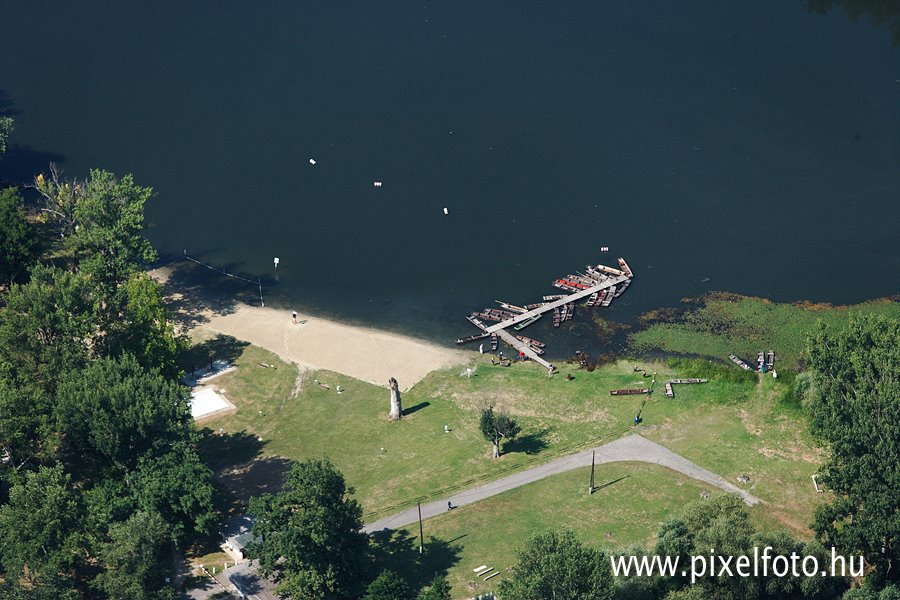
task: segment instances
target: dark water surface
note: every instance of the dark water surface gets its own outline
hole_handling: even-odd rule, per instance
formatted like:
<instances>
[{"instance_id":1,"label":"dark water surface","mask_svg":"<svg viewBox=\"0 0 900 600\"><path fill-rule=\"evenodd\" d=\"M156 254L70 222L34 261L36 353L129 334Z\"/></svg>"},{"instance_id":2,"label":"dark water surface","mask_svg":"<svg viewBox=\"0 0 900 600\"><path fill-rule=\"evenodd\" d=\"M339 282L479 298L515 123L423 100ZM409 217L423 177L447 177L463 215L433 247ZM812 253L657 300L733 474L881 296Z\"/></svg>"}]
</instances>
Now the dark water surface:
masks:
<instances>
[{"instance_id":1,"label":"dark water surface","mask_svg":"<svg viewBox=\"0 0 900 600\"><path fill-rule=\"evenodd\" d=\"M792 300L851 302L900 292L900 49L892 47L890 32L835 9L825 16L808 13L805 2L345 2L18 2L0 1L5 44L0 54L0 100L18 119L11 152L0 164L0 179L24 178L56 159L68 175L83 177L91 166L129 173L158 192L148 209L151 239L164 257L188 253L264 282L268 300L447 341L473 332L463 315L498 298L525 304L553 291L552 279L589 263L624 255L636 272L635 284L604 316L625 321L645 310L714 289ZM282 260L275 280L271 264L275 255ZM530 335L547 338L549 329L538 328Z\"/></svg>"}]
</instances>

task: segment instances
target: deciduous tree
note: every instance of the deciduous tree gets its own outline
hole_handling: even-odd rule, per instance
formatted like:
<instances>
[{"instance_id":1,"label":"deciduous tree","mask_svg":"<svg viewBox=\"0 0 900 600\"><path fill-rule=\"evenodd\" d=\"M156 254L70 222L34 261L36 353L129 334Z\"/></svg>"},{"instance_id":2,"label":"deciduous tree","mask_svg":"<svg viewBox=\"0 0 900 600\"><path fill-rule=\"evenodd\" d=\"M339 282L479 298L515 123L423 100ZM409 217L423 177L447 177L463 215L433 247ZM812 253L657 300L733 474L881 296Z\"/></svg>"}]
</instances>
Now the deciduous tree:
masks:
<instances>
[{"instance_id":1,"label":"deciduous tree","mask_svg":"<svg viewBox=\"0 0 900 600\"><path fill-rule=\"evenodd\" d=\"M57 393L57 412L60 430L66 432L66 439L83 465L86 457L94 456L104 465L109 464L123 473L133 470L140 459L148 454L161 455L175 443L185 439L189 434L190 411L187 389L167 379L157 372L144 370L133 356L126 355L120 358L101 358L83 370L72 370L64 376Z\"/></svg>"},{"instance_id":2,"label":"deciduous tree","mask_svg":"<svg viewBox=\"0 0 900 600\"><path fill-rule=\"evenodd\" d=\"M404 579L396 573L390 570L384 570L379 575L368 587L363 600L410 600L410 595L409 587Z\"/></svg>"},{"instance_id":3,"label":"deciduous tree","mask_svg":"<svg viewBox=\"0 0 900 600\"><path fill-rule=\"evenodd\" d=\"M438 574L432 581L428 588L419 593L416 600L451 600L451 587L444 576Z\"/></svg>"},{"instance_id":4,"label":"deciduous tree","mask_svg":"<svg viewBox=\"0 0 900 600\"><path fill-rule=\"evenodd\" d=\"M36 238L33 226L27 220L21 197L15 188L0 189L0 283L11 285L25 272L35 258Z\"/></svg>"},{"instance_id":5,"label":"deciduous tree","mask_svg":"<svg viewBox=\"0 0 900 600\"><path fill-rule=\"evenodd\" d=\"M500 457L500 443L502 439L513 439L520 431L520 427L517 422L507 415L503 413L495 413L492 406L482 411L480 422L480 428L486 439L492 443L492 457L496 459Z\"/></svg>"},{"instance_id":6,"label":"deciduous tree","mask_svg":"<svg viewBox=\"0 0 900 600\"><path fill-rule=\"evenodd\" d=\"M815 374L814 397L809 407L814 432L829 444L830 456L822 471L821 481L836 497L831 503L818 507L813 527L824 544L837 546L844 553L864 556L867 563L876 567L881 577L888 581L900 581L900 467L900 383L900 322L885 317L852 319L848 327L836 331L821 327L811 338L808 351L810 367Z\"/></svg>"},{"instance_id":7,"label":"deciduous tree","mask_svg":"<svg viewBox=\"0 0 900 600\"><path fill-rule=\"evenodd\" d=\"M511 577L502 581L498 589L498 597L502 600L544 600L552 598L571 600L610 600L613 596L613 579L609 560L603 552L585 546L577 540L571 531L541 533L528 541L517 553L517 558Z\"/></svg>"},{"instance_id":8,"label":"deciduous tree","mask_svg":"<svg viewBox=\"0 0 900 600\"><path fill-rule=\"evenodd\" d=\"M30 280L26 283L13 285L6 296L6 309L0 312L0 372L19 385L36 385L47 391L54 391L60 375L85 364L91 353L90 340L96 329L87 282L81 276L50 267L36 266L32 271Z\"/></svg>"},{"instance_id":9,"label":"deciduous tree","mask_svg":"<svg viewBox=\"0 0 900 600\"><path fill-rule=\"evenodd\" d=\"M294 464L283 491L277 494L266 494L251 500L249 510L256 518L252 533L260 539L247 547L251 555L259 560L261 570L265 573L277 572L280 581L278 588L280 593L298 600L323 600L349 597L356 587L367 542L365 535L360 532L362 525L362 510L358 502L350 497L354 490L346 486L343 476L326 460L310 460Z\"/></svg>"},{"instance_id":10,"label":"deciduous tree","mask_svg":"<svg viewBox=\"0 0 900 600\"><path fill-rule=\"evenodd\" d=\"M109 540L101 545L98 554L105 568L95 579L93 585L111 600L161 600L174 597L173 589L165 583L164 555L171 541L167 524L156 513L136 512L127 521L112 525L109 530Z\"/></svg>"},{"instance_id":11,"label":"deciduous tree","mask_svg":"<svg viewBox=\"0 0 900 600\"><path fill-rule=\"evenodd\" d=\"M69 571L74 565L80 550L80 526L81 514L77 492L70 487L70 477L64 474L61 466L41 467L38 471L27 473L22 481L12 487L8 503L0 508L0 561L7 578L34 581Z\"/></svg>"}]
</instances>

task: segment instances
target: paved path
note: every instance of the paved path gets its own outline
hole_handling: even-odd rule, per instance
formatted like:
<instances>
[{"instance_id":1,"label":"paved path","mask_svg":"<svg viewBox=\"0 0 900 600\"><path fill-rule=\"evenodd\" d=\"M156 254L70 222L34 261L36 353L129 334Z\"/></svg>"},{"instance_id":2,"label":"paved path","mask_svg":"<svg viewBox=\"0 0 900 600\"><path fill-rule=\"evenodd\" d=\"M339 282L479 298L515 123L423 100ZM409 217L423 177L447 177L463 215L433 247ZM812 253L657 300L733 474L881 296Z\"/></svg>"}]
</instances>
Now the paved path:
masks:
<instances>
[{"instance_id":1,"label":"paved path","mask_svg":"<svg viewBox=\"0 0 900 600\"><path fill-rule=\"evenodd\" d=\"M740 496L746 504L752 506L758 503L759 499L722 478L662 446L639 435L631 435L604 445L554 460L542 465L508 476L446 498L422 505L422 518L429 518L447 511L447 502L451 500L454 506L463 506L550 476L583 467L590 466L592 451L596 453L596 464L626 461L644 462L661 465ZM394 529L416 522L418 518L417 507L384 518L364 526L363 531L370 533L386 529Z\"/></svg>"}]
</instances>

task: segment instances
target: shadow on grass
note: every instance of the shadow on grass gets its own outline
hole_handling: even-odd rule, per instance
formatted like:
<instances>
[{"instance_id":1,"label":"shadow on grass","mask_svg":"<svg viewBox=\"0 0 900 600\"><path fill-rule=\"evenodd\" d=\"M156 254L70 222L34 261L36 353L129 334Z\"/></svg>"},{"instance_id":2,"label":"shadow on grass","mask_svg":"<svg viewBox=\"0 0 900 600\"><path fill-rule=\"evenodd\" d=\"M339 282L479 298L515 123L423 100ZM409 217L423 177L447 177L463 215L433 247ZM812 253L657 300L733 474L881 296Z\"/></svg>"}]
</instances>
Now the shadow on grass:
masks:
<instances>
[{"instance_id":1,"label":"shadow on grass","mask_svg":"<svg viewBox=\"0 0 900 600\"><path fill-rule=\"evenodd\" d=\"M383 569L390 569L401 575L409 585L414 594L431 583L436 575L446 575L448 570L459 562L460 549L452 543L466 536L460 536L451 541L447 541L433 537L426 537L424 551L420 554L418 537L404 531L387 530L373 534L370 539L370 550L372 558L368 580L374 579Z\"/></svg>"},{"instance_id":2,"label":"shadow on grass","mask_svg":"<svg viewBox=\"0 0 900 600\"><path fill-rule=\"evenodd\" d=\"M192 346L182 353L179 359L179 366L187 373L193 373L197 370L211 367L213 362L220 360L232 364L239 358L249 343L223 334L218 334L213 338Z\"/></svg>"},{"instance_id":3,"label":"shadow on grass","mask_svg":"<svg viewBox=\"0 0 900 600\"><path fill-rule=\"evenodd\" d=\"M256 436L243 431L232 433L217 433L205 427L201 432L199 447L206 464L212 469L216 483L220 493L219 509L224 513L241 512L245 510L250 498L267 493L275 493L281 490L292 465L292 461L279 456L261 456L265 442L261 442Z\"/></svg>"},{"instance_id":4,"label":"shadow on grass","mask_svg":"<svg viewBox=\"0 0 900 600\"><path fill-rule=\"evenodd\" d=\"M412 414L426 407L430 406L430 402L425 401L410 407L403 410L402 415L404 416Z\"/></svg>"},{"instance_id":5,"label":"shadow on grass","mask_svg":"<svg viewBox=\"0 0 900 600\"><path fill-rule=\"evenodd\" d=\"M545 439L549 430L544 429L540 431L523 435L505 443L503 447L504 453L522 452L528 455L536 454L547 448L548 444Z\"/></svg>"}]
</instances>

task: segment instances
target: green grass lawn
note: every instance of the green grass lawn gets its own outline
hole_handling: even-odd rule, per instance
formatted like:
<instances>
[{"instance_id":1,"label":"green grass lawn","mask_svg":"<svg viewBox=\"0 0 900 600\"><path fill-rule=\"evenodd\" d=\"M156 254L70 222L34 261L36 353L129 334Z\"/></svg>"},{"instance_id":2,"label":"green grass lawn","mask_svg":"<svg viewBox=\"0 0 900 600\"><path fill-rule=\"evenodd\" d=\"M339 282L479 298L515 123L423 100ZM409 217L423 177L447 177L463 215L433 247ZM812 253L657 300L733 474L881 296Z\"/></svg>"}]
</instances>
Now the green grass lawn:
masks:
<instances>
[{"instance_id":1,"label":"green grass lawn","mask_svg":"<svg viewBox=\"0 0 900 600\"><path fill-rule=\"evenodd\" d=\"M575 381L551 378L533 364L496 367L475 358L475 374L470 380L453 370L434 372L402 397L407 414L400 423L387 422L388 389L325 371L311 372L299 376L296 368L253 346L241 349L237 370L214 381L239 410L205 421L204 450L212 466L218 469L257 458L258 473L242 478L250 469L242 469L233 479L225 478L238 497L278 488L276 475L287 467L286 461L328 456L344 474L363 506L367 522L425 500L439 498L588 446L598 445L632 431L632 420L644 396L610 397L609 389L647 385L648 380L633 371L631 360L606 365L591 373L573 370ZM767 527L786 526L805 536L815 498L810 477L822 459L809 440L802 414L781 401L785 386L768 378L758 383L755 377L726 367L690 362L675 364L677 371L663 363L640 363L658 372L657 379L709 374L710 384L677 387L674 400L655 393L644 407L641 433L732 481L740 474L751 475L750 491L770 503L757 517ZM519 439L506 443L502 459L490 460L490 447L477 428L481 408L490 404L514 415L523 424Z\"/></svg>"},{"instance_id":2,"label":"green grass lawn","mask_svg":"<svg viewBox=\"0 0 900 600\"><path fill-rule=\"evenodd\" d=\"M900 319L900 302L885 300L873 301L851 306L837 306L805 303L779 304L765 299L727 294L713 293L699 300L699 305L684 313L672 314L662 310L644 317L651 325L630 335L632 347L639 352L658 350L674 353L709 356L724 359L732 352L747 361L754 361L758 351L775 350L778 357L776 367L793 367L797 365L809 334L820 321L830 326L843 325L854 315L884 315ZM655 317L661 317L661 321L654 323Z\"/></svg>"},{"instance_id":3,"label":"green grass lawn","mask_svg":"<svg viewBox=\"0 0 900 600\"><path fill-rule=\"evenodd\" d=\"M394 532L388 537L375 536L373 547L379 568L390 568L402 574L416 587L426 584L436 572L446 572L455 598L466 598L495 589L503 574L484 582L472 571L483 564L503 572L515 562L515 550L529 537L547 530L570 529L585 543L611 551L631 544L652 545L659 527L664 521L679 516L684 505L698 499L701 491L705 490L715 493L715 489L671 470L651 464L622 462L602 465L597 469L596 482L598 486L607 485L588 496L589 467L550 477L467 506L463 506L424 522L426 553L418 555L419 533L417 524Z\"/></svg>"}]
</instances>

